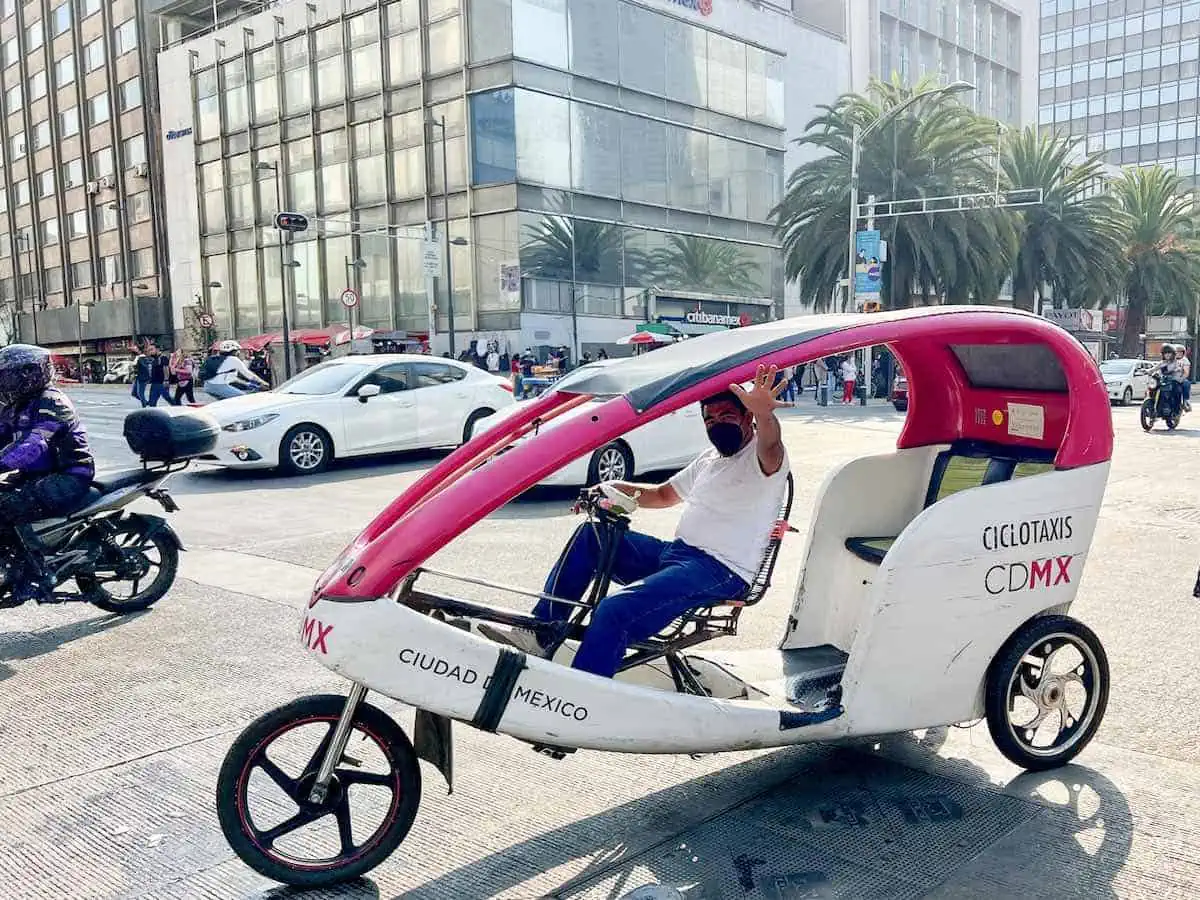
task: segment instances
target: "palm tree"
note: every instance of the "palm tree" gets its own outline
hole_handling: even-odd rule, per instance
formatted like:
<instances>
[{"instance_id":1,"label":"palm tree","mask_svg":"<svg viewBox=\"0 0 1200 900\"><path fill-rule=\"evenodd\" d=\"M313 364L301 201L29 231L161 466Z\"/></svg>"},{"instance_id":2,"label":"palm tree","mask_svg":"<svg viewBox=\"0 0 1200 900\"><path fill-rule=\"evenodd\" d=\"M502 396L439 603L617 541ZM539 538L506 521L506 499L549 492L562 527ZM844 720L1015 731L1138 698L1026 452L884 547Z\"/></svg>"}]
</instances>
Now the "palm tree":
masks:
<instances>
[{"instance_id":1,"label":"palm tree","mask_svg":"<svg viewBox=\"0 0 1200 900\"><path fill-rule=\"evenodd\" d=\"M600 281L606 283L620 283L623 254L623 229L619 225L595 222L558 215L546 217L527 227L528 239L521 253L521 267L526 273L541 278L563 281Z\"/></svg>"},{"instance_id":2,"label":"palm tree","mask_svg":"<svg viewBox=\"0 0 1200 900\"><path fill-rule=\"evenodd\" d=\"M694 236L671 235L667 238L666 246L653 251L649 260L653 281L666 287L717 294L732 294L740 296L758 296L763 293L760 267L737 244Z\"/></svg>"},{"instance_id":3,"label":"palm tree","mask_svg":"<svg viewBox=\"0 0 1200 900\"><path fill-rule=\"evenodd\" d=\"M860 142L860 198L909 200L988 192L993 189L996 122L977 115L927 78L910 89L895 79L891 82L872 81L867 95L845 94L809 123L798 143L824 152L819 158L799 166L790 176L785 197L773 213L784 248L786 276L799 282L801 296L819 307L827 307L834 286L845 273L852 137L855 125L863 131L884 120ZM913 288L923 301L994 299L1012 265L1017 237L1013 217L1001 209L878 218L877 225L889 243L889 263L884 268L883 293L893 308L911 305Z\"/></svg>"},{"instance_id":4,"label":"palm tree","mask_svg":"<svg viewBox=\"0 0 1200 900\"><path fill-rule=\"evenodd\" d=\"M1079 165L1071 161L1078 151L1080 138L1039 134L1035 127L1028 127L1007 140L1001 159L1007 189L1042 189L1043 204L1022 210L1019 248L1012 273L1014 306L1035 312L1044 285L1049 285L1058 299L1068 296L1086 301L1081 305L1094 306L1110 293L1119 280L1124 219L1114 197L1102 188L1105 178L1100 155L1087 156Z\"/></svg>"},{"instance_id":5,"label":"palm tree","mask_svg":"<svg viewBox=\"0 0 1200 900\"><path fill-rule=\"evenodd\" d=\"M1140 349L1148 309L1152 303L1177 299L1185 302L1200 293L1200 247L1193 237L1197 234L1197 212L1194 193L1185 189L1177 173L1160 167L1126 169L1114 185L1114 192L1127 219L1126 241L1123 256L1123 286L1128 302L1121 352L1124 357L1136 356Z\"/></svg>"}]
</instances>

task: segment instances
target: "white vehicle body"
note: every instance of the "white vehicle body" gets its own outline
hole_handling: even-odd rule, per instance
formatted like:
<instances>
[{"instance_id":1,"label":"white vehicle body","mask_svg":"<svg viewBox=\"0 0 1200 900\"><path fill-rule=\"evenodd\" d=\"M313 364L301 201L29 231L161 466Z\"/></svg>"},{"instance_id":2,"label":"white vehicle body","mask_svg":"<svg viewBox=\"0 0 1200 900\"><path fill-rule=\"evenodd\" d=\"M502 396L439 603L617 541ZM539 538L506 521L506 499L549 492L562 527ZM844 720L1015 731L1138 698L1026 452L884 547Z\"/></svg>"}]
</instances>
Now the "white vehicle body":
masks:
<instances>
[{"instance_id":1,"label":"white vehicle body","mask_svg":"<svg viewBox=\"0 0 1200 900\"><path fill-rule=\"evenodd\" d=\"M460 445L471 416L489 415L514 403L505 381L476 367L447 359L411 354L383 354L344 357L322 363L273 390L213 402L205 408L222 427L217 449L202 461L232 468L273 468L281 464L281 447L286 436L297 426L314 426L329 439L334 459L406 450Z\"/></svg>"},{"instance_id":2,"label":"white vehicle body","mask_svg":"<svg viewBox=\"0 0 1200 900\"><path fill-rule=\"evenodd\" d=\"M1141 359L1111 359L1101 363L1100 368L1110 400L1122 402L1128 401L1142 401L1147 395L1151 386L1150 378L1156 367L1155 363Z\"/></svg>"},{"instance_id":3,"label":"white vehicle body","mask_svg":"<svg viewBox=\"0 0 1200 900\"><path fill-rule=\"evenodd\" d=\"M982 717L988 667L1000 648L1025 621L1045 611L1065 612L1073 602L1092 539L1109 469L1108 462L965 489L925 508L925 491L940 447L929 446L852 460L829 475L809 527L804 573L777 649L727 650L700 647L682 654L712 696L678 693L662 668L649 664L607 679L565 667L574 649L568 643L553 661L527 656L495 730L524 740L571 747L635 753L690 753L778 746L947 725ZM503 650L499 645L404 606L403 595L369 602L339 602L319 597L305 612L299 633L306 651L318 662L346 678L422 710L466 722L475 717ZM815 723L799 714L792 698L795 680L820 672L814 659L839 655L843 713ZM849 536L888 533L899 535L879 566L865 562L842 546ZM988 540L997 530L1021 523L1052 522L1025 542Z\"/></svg>"},{"instance_id":4,"label":"white vehicle body","mask_svg":"<svg viewBox=\"0 0 1200 900\"><path fill-rule=\"evenodd\" d=\"M627 480L647 473L682 469L710 446L704 426L699 405L691 405L633 430L617 441L572 461L541 481L541 485L560 486L584 485L596 480ZM593 400L550 422L545 427L552 428L576 417L588 415L604 401ZM475 430L477 434L515 411L515 406L480 423ZM623 466L625 470L621 471L613 466Z\"/></svg>"}]
</instances>

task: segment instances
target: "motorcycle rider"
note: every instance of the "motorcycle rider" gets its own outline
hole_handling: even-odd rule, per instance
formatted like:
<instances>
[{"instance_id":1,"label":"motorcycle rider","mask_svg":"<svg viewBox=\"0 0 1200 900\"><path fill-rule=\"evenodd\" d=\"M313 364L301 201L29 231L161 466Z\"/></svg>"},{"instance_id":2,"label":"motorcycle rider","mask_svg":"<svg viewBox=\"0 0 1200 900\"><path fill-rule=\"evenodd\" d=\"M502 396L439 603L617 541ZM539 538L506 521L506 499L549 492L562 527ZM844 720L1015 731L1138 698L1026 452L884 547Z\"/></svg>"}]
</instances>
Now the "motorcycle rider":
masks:
<instances>
[{"instance_id":1,"label":"motorcycle rider","mask_svg":"<svg viewBox=\"0 0 1200 900\"><path fill-rule=\"evenodd\" d=\"M1191 411L1190 399L1191 387L1191 364L1186 345L1180 344L1177 348L1177 361L1179 365L1183 402L1183 409L1186 413Z\"/></svg>"},{"instance_id":2,"label":"motorcycle rider","mask_svg":"<svg viewBox=\"0 0 1200 900\"><path fill-rule=\"evenodd\" d=\"M264 390L269 389L267 382L250 370L238 356L242 349L239 343L233 340L226 340L221 343L220 348L221 360L217 365L215 374L206 380L203 390L216 400L226 399L243 395L251 387L256 385Z\"/></svg>"},{"instance_id":3,"label":"motorcycle rider","mask_svg":"<svg viewBox=\"0 0 1200 900\"><path fill-rule=\"evenodd\" d=\"M53 385L54 372L49 351L35 345L14 344L0 349L0 478L0 544L9 543L26 562L22 583L13 593L17 604L30 599L50 599L53 591L53 577L45 571L40 542L29 526L36 521L73 513L85 499L95 472L94 459L84 427L68 397ZM10 575L21 576L20 569Z\"/></svg>"},{"instance_id":4,"label":"motorcycle rider","mask_svg":"<svg viewBox=\"0 0 1200 900\"><path fill-rule=\"evenodd\" d=\"M1173 385L1172 390L1179 390L1181 412L1183 407L1182 367L1176 357L1176 347L1169 343L1163 343L1161 350L1161 361L1158 372L1161 387L1165 387L1169 384Z\"/></svg>"}]
</instances>

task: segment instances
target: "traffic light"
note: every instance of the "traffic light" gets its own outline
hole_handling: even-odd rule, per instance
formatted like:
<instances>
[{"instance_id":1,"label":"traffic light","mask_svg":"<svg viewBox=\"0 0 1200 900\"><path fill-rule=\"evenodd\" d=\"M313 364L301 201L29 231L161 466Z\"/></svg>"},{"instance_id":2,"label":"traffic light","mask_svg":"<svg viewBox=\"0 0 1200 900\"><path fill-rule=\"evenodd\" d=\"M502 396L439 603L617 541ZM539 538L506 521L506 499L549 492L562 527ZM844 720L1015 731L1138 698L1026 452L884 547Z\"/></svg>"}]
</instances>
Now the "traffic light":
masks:
<instances>
[{"instance_id":1,"label":"traffic light","mask_svg":"<svg viewBox=\"0 0 1200 900\"><path fill-rule=\"evenodd\" d=\"M308 218L304 215L296 213L282 212L276 215L274 221L276 228L284 231L295 232L302 232L308 230Z\"/></svg>"},{"instance_id":2,"label":"traffic light","mask_svg":"<svg viewBox=\"0 0 1200 900\"><path fill-rule=\"evenodd\" d=\"M863 310L866 313L877 313L881 311L881 302L877 300L864 301Z\"/></svg>"}]
</instances>

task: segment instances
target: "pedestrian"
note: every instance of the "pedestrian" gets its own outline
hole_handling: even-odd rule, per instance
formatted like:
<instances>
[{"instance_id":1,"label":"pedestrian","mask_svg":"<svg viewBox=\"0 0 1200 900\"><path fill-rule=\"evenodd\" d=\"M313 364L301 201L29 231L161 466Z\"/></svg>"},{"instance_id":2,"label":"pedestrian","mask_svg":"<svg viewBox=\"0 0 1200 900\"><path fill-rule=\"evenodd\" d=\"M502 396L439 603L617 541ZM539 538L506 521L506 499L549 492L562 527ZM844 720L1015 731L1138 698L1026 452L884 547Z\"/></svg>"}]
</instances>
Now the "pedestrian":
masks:
<instances>
[{"instance_id":1,"label":"pedestrian","mask_svg":"<svg viewBox=\"0 0 1200 900\"><path fill-rule=\"evenodd\" d=\"M149 405L146 394L150 382L151 372L151 360L146 353L139 350L135 356L132 367L132 381L131 396L138 400L143 408Z\"/></svg>"},{"instance_id":2,"label":"pedestrian","mask_svg":"<svg viewBox=\"0 0 1200 900\"><path fill-rule=\"evenodd\" d=\"M149 381L149 393L148 406L156 407L159 399L165 400L168 405L174 405L168 389L169 357L152 346L148 350L148 356L150 372Z\"/></svg>"},{"instance_id":3,"label":"pedestrian","mask_svg":"<svg viewBox=\"0 0 1200 900\"><path fill-rule=\"evenodd\" d=\"M803 399L804 381L806 370L806 364L802 363L794 367L793 372L793 383L795 395L799 399Z\"/></svg>"},{"instance_id":4,"label":"pedestrian","mask_svg":"<svg viewBox=\"0 0 1200 900\"><path fill-rule=\"evenodd\" d=\"M514 353L511 358L510 369L510 376L515 399L521 399L523 395L522 375L520 359L519 355Z\"/></svg>"},{"instance_id":5,"label":"pedestrian","mask_svg":"<svg viewBox=\"0 0 1200 900\"><path fill-rule=\"evenodd\" d=\"M172 356L171 367L171 373L175 384L174 405L179 406L184 396L188 399L189 404L195 405L194 384L196 372L196 362L190 355L186 355L178 349Z\"/></svg>"},{"instance_id":6,"label":"pedestrian","mask_svg":"<svg viewBox=\"0 0 1200 900\"><path fill-rule=\"evenodd\" d=\"M608 360L609 358L607 351L602 347L597 352L597 361L604 360Z\"/></svg>"},{"instance_id":7,"label":"pedestrian","mask_svg":"<svg viewBox=\"0 0 1200 900\"><path fill-rule=\"evenodd\" d=\"M839 369L839 358L832 356L824 359L824 363L826 370L826 404L832 403L832 400L836 392L836 386Z\"/></svg>"},{"instance_id":8,"label":"pedestrian","mask_svg":"<svg viewBox=\"0 0 1200 900\"><path fill-rule=\"evenodd\" d=\"M841 365L841 373L843 381L843 393L842 404L850 404L853 400L855 384L857 377L857 368L852 353L844 359Z\"/></svg>"}]
</instances>

